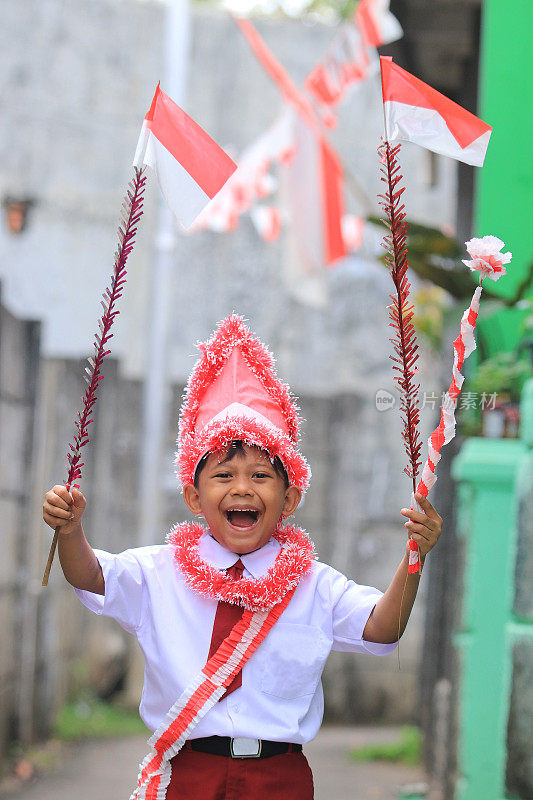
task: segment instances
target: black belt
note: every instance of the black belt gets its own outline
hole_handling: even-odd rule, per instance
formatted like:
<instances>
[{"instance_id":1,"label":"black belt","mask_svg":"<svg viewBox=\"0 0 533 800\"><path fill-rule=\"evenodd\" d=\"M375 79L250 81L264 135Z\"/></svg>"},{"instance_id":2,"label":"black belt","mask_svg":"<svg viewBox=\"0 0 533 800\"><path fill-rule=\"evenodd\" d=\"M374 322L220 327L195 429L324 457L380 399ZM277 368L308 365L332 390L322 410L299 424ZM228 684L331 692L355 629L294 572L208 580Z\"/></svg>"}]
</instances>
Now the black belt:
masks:
<instances>
[{"instance_id":1,"label":"black belt","mask_svg":"<svg viewBox=\"0 0 533 800\"><path fill-rule=\"evenodd\" d=\"M226 737L212 736L188 740L185 744L186 749L217 755L235 758L263 758L291 752L302 752L301 744L254 739L241 737L234 738Z\"/></svg>"}]
</instances>

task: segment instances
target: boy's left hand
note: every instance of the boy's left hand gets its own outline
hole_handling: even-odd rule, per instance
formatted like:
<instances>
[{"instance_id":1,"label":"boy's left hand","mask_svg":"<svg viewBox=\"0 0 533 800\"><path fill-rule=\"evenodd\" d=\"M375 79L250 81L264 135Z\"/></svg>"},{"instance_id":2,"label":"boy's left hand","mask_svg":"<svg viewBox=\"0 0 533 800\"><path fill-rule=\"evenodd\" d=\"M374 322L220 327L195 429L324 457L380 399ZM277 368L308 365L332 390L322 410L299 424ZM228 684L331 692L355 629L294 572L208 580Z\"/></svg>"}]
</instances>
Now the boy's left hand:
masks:
<instances>
[{"instance_id":1,"label":"boy's left hand","mask_svg":"<svg viewBox=\"0 0 533 800\"><path fill-rule=\"evenodd\" d=\"M422 560L435 545L441 533L442 527L442 519L430 502L422 495L416 492L415 499L425 514L408 508L401 509L401 514L409 518L405 525L411 538L417 543L419 548L421 558Z\"/></svg>"}]
</instances>

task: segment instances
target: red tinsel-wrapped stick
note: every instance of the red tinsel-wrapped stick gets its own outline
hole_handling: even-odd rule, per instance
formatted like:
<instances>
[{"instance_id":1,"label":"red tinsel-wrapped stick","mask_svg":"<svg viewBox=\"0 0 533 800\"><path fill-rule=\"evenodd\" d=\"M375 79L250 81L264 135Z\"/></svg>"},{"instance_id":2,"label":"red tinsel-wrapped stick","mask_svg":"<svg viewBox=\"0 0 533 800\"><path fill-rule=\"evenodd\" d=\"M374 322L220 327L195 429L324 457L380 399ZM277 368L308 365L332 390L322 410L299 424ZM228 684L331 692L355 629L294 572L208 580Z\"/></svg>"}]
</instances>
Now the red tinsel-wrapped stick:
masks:
<instances>
[{"instance_id":1,"label":"red tinsel-wrapped stick","mask_svg":"<svg viewBox=\"0 0 533 800\"><path fill-rule=\"evenodd\" d=\"M400 410L403 426L402 436L408 461L404 471L411 479L414 494L416 481L421 462L420 452L422 443L419 430L419 401L418 396L420 385L416 380L418 349L415 330L412 321L414 311L409 299L410 284L407 277L408 263L406 241L408 226L405 220L405 206L401 199L405 188L402 184L402 175L397 157L402 144L391 147L388 141L383 141L378 150L381 161L381 179L386 187L385 193L379 195L380 205L385 215L384 222L390 231L384 238L383 245L386 251L386 260L396 292L390 295L391 303L388 307L390 324L395 334L390 340L393 346L394 354L390 356L393 362L394 379L400 391ZM411 540L410 544L409 573L421 571L418 546Z\"/></svg>"},{"instance_id":2,"label":"red tinsel-wrapped stick","mask_svg":"<svg viewBox=\"0 0 533 800\"><path fill-rule=\"evenodd\" d=\"M135 168L135 175L128 187L122 206L122 211L118 233L119 245L115 253L114 268L109 285L103 293L101 302L103 313L99 321L99 331L95 334L94 347L94 355L88 358L89 366L85 368L87 388L82 401L82 409L78 411L75 423L76 432L67 454L69 468L66 483L67 490L82 476L81 468L85 465L81 460L81 450L89 441L88 428L92 420L91 413L97 399L97 388L103 377L101 370L104 358L111 352L107 345L113 335L110 331L114 321L119 312L114 306L121 296L126 280L126 262L133 248L137 227L143 212L143 204L146 179L143 169ZM47 586L60 529L56 527L41 585Z\"/></svg>"}]
</instances>

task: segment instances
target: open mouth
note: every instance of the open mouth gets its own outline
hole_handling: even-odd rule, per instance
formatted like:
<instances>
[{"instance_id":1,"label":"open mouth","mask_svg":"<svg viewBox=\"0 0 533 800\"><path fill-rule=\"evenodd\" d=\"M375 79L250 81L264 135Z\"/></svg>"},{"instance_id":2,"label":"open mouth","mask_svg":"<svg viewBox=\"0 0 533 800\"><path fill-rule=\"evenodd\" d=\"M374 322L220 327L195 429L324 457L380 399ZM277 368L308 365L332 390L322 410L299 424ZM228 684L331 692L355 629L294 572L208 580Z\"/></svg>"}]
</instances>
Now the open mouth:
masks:
<instances>
[{"instance_id":1,"label":"open mouth","mask_svg":"<svg viewBox=\"0 0 533 800\"><path fill-rule=\"evenodd\" d=\"M225 514L228 522L231 526L242 530L249 529L255 526L259 518L259 512L254 509L239 509L238 508L225 510Z\"/></svg>"}]
</instances>

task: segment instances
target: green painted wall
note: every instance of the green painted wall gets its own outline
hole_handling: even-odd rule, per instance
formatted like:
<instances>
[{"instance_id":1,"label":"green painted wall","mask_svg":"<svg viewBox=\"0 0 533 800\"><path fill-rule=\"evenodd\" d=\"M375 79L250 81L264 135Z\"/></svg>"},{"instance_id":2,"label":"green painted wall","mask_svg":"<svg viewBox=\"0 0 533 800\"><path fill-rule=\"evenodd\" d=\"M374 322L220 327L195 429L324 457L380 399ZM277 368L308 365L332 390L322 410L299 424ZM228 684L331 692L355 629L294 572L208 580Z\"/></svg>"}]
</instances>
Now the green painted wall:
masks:
<instances>
[{"instance_id":1,"label":"green painted wall","mask_svg":"<svg viewBox=\"0 0 533 800\"><path fill-rule=\"evenodd\" d=\"M517 595L517 576L522 572L517 561L518 544L524 548L528 541L530 520L525 521L527 530L518 526L518 512L522 500L533 491L533 378L524 387L521 405L521 439L469 439L453 463L453 474L458 483L458 533L464 544L464 572L462 592L462 613L455 639L459 655L458 727L456 800L505 800L508 753L518 746L525 768L517 773L516 759L512 766L511 784L528 783L528 787L511 796L522 799L530 796L533 754L533 741L526 735L530 725L528 711L533 703L526 692L515 701L514 724L508 729L513 682L520 686L521 674L513 670L513 659L518 645L531 647L533 640L533 604L523 608L517 598L529 596L523 574Z\"/></svg>"},{"instance_id":2,"label":"green painted wall","mask_svg":"<svg viewBox=\"0 0 533 800\"><path fill-rule=\"evenodd\" d=\"M533 187L533 0L483 0L480 69L480 87L478 115L494 127L484 166L476 171L476 195L474 235L494 234L503 239L514 255L508 275L495 284L495 290L503 297L511 297L524 277L533 258L533 227L532 223Z\"/></svg>"},{"instance_id":3,"label":"green painted wall","mask_svg":"<svg viewBox=\"0 0 533 800\"><path fill-rule=\"evenodd\" d=\"M517 498L516 485L518 473L527 450L521 440L469 439L453 464L454 477L459 481L458 533L465 541L465 566L461 625L454 638L460 654L458 765L459 776L456 786L456 800L502 800L505 796L506 739L511 683L511 656L508 638L508 625L512 621L513 571L515 559Z\"/></svg>"}]
</instances>

